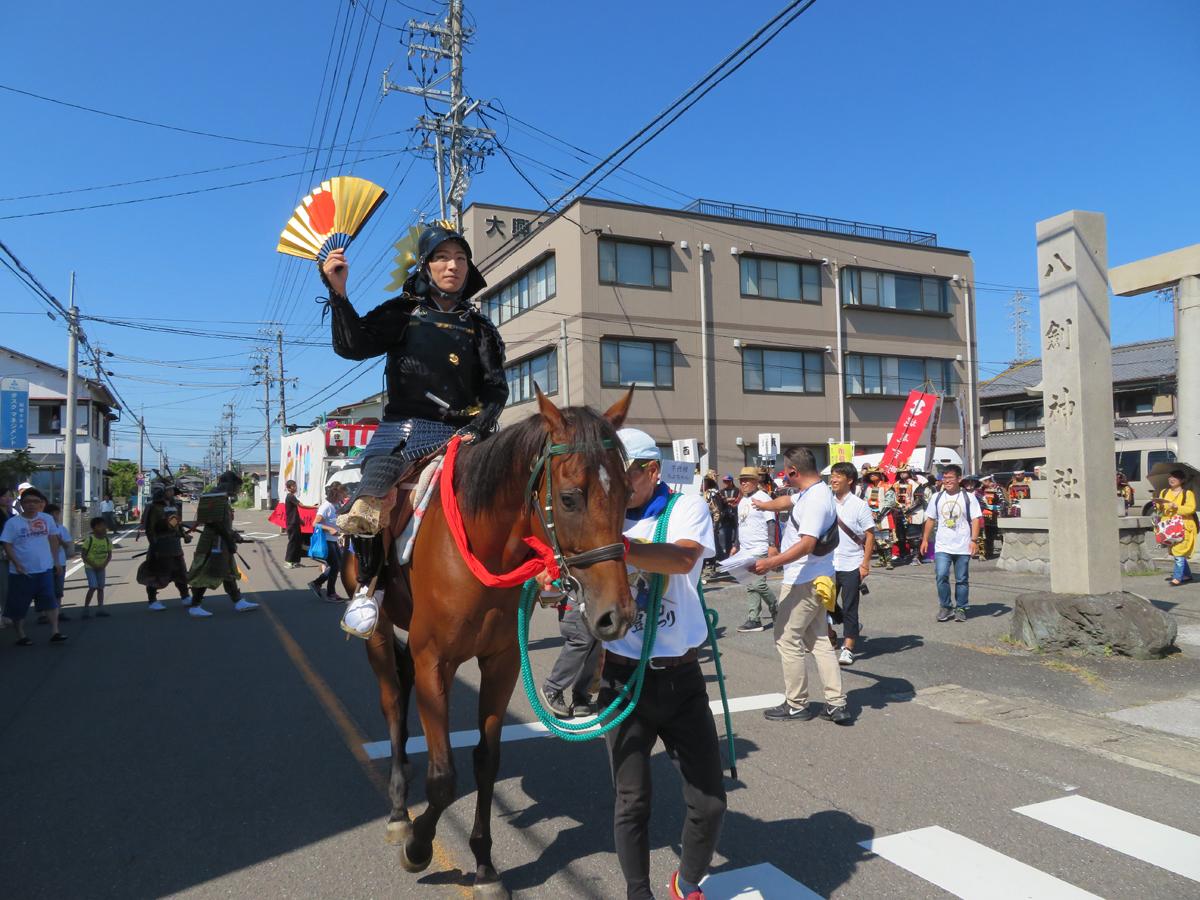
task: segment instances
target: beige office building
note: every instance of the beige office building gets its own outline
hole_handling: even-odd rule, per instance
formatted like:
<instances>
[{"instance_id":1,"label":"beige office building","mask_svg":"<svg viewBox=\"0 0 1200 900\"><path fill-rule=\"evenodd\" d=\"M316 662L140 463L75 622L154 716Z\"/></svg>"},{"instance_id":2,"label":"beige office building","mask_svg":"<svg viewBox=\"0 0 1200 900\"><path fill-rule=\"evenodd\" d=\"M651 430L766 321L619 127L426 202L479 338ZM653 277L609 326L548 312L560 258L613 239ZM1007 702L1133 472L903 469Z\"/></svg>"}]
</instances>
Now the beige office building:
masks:
<instances>
[{"instance_id":1,"label":"beige office building","mask_svg":"<svg viewBox=\"0 0 1200 900\"><path fill-rule=\"evenodd\" d=\"M978 457L973 443L976 375L973 315L973 263L967 251L938 247L936 234L708 201L679 210L583 198L540 228L533 211L477 204L464 213L464 229L490 285L477 299L505 337L511 399L503 424L534 413L534 381L560 405L611 406L629 384L639 385L628 423L646 430L670 453L674 441L696 440L702 464L727 472L757 461L759 433L779 433L782 445L804 443L824 462L830 440L855 441L859 453L883 449L909 390L928 384L946 395L937 444L962 449L965 461Z\"/></svg>"}]
</instances>

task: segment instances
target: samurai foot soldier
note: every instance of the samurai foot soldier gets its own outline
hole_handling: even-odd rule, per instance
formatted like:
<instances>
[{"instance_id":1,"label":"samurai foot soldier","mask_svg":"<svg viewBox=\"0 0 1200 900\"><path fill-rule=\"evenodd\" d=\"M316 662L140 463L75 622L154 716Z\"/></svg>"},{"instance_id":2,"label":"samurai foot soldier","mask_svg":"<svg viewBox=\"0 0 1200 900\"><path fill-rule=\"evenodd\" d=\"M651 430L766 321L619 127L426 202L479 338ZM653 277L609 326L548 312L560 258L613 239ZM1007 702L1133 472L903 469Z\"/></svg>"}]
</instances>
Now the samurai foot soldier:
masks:
<instances>
[{"instance_id":1,"label":"samurai foot soldier","mask_svg":"<svg viewBox=\"0 0 1200 900\"><path fill-rule=\"evenodd\" d=\"M913 479L911 468L906 465L897 469L896 480L893 485L897 507L892 514L895 527L895 557L904 559L912 552L913 548L908 535L909 524L918 501L917 484Z\"/></svg>"},{"instance_id":2,"label":"samurai foot soldier","mask_svg":"<svg viewBox=\"0 0 1200 900\"><path fill-rule=\"evenodd\" d=\"M418 239L418 267L405 283L403 292L360 318L347 296L348 266L343 249L331 252L319 271L329 291L334 352L345 359L360 360L386 355L386 402L383 419L362 455L362 477L347 510L338 519L338 526L353 537L359 587L343 615L342 629L355 636L368 639L376 625L383 590L373 589L385 565L387 548L381 534L390 510L387 500L401 476L413 462L444 445L456 433L468 444L491 433L508 398L503 342L494 324L467 301L487 284L471 259L471 247L459 233L437 225L426 228Z\"/></svg>"},{"instance_id":3,"label":"samurai foot soldier","mask_svg":"<svg viewBox=\"0 0 1200 900\"><path fill-rule=\"evenodd\" d=\"M863 496L876 522L876 539L875 548L882 565L889 570L894 568L891 552L894 531L892 524L892 516L897 504L896 493L888 483L881 470L873 467L867 471L865 478L866 484Z\"/></svg>"},{"instance_id":4,"label":"samurai foot soldier","mask_svg":"<svg viewBox=\"0 0 1200 900\"><path fill-rule=\"evenodd\" d=\"M259 605L242 597L239 582L242 576L236 561L236 545L245 542L240 533L233 529L234 519L232 501L240 491L243 481L235 472L227 471L217 479L218 493L203 494L197 513L197 523L203 526L188 577L191 586L192 604L188 614L194 617L208 617L213 614L202 606L206 590L223 587L238 612L257 609Z\"/></svg>"},{"instance_id":5,"label":"samurai foot soldier","mask_svg":"<svg viewBox=\"0 0 1200 900\"><path fill-rule=\"evenodd\" d=\"M184 562L183 543L190 543L191 539L182 522L181 509L174 496L174 489L157 486L152 489L151 500L142 517L142 528L149 542L145 560L137 567L136 580L145 587L150 611L160 611L166 608L158 599L158 591L173 583L186 606L189 600L186 566Z\"/></svg>"}]
</instances>

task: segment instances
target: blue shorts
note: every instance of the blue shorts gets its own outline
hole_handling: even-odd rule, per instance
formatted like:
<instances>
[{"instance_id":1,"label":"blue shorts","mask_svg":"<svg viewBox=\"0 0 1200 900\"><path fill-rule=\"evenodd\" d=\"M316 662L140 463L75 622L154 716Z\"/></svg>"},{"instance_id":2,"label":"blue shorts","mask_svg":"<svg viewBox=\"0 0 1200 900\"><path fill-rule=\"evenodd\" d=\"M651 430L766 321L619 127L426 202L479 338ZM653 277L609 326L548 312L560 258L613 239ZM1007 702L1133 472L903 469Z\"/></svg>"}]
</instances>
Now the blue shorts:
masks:
<instances>
[{"instance_id":1,"label":"blue shorts","mask_svg":"<svg viewBox=\"0 0 1200 900\"><path fill-rule=\"evenodd\" d=\"M104 589L106 585L106 569L95 569L85 566L84 569L88 587L90 589Z\"/></svg>"},{"instance_id":2,"label":"blue shorts","mask_svg":"<svg viewBox=\"0 0 1200 900\"><path fill-rule=\"evenodd\" d=\"M54 570L24 575L10 572L8 576L8 593L4 616L15 621L22 621L27 614L31 603L35 604L36 611L43 612L57 609L59 605L55 588Z\"/></svg>"}]
</instances>

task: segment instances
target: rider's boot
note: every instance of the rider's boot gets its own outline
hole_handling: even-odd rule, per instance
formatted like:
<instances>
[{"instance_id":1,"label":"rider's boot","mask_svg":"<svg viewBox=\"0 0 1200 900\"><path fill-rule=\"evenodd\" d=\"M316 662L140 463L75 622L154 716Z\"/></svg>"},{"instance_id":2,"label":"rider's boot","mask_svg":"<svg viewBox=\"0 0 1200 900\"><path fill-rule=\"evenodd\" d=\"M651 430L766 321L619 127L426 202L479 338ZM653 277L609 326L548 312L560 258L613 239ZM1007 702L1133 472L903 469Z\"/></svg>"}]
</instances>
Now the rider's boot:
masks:
<instances>
[{"instance_id":1,"label":"rider's boot","mask_svg":"<svg viewBox=\"0 0 1200 900\"><path fill-rule=\"evenodd\" d=\"M348 604L341 621L341 629L352 636L367 639L371 637L377 625L384 592L382 588L377 588L377 577L381 569L385 550L382 536L377 535L367 538L353 538L359 587Z\"/></svg>"}]
</instances>

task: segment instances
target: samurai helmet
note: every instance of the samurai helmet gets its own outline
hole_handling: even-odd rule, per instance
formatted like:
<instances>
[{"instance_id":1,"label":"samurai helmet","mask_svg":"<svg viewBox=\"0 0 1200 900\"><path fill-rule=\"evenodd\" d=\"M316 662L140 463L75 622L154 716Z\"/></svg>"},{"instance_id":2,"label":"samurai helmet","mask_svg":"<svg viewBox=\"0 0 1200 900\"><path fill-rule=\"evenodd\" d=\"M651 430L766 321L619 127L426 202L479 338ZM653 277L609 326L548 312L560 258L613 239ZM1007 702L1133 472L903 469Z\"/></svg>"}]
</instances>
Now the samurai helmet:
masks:
<instances>
[{"instance_id":1,"label":"samurai helmet","mask_svg":"<svg viewBox=\"0 0 1200 900\"><path fill-rule=\"evenodd\" d=\"M422 230L417 240L417 269L405 280L404 291L415 296L428 297L432 287L428 272L428 261L437 248L448 241L453 241L463 248L468 260L468 274L460 295L461 299L466 300L487 286L487 282L472 260L472 250L465 237L443 223L433 223Z\"/></svg>"}]
</instances>

